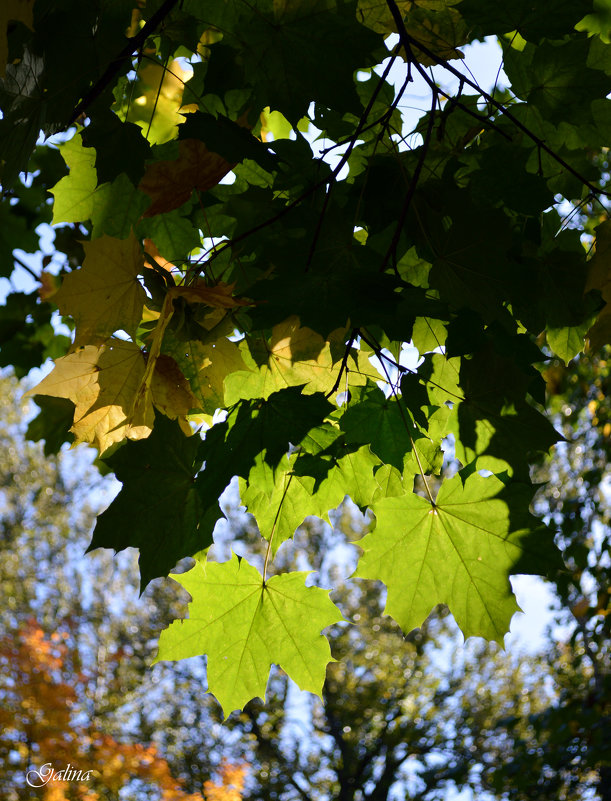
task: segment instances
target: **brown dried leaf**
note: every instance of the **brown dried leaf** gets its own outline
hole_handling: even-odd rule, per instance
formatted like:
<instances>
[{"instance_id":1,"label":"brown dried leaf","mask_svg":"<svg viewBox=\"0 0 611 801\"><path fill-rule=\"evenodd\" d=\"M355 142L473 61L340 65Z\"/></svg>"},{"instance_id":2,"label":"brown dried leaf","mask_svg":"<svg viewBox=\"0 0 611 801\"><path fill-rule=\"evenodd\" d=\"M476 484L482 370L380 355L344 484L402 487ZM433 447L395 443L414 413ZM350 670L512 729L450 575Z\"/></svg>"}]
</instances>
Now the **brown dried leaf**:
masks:
<instances>
[{"instance_id":1,"label":"brown dried leaf","mask_svg":"<svg viewBox=\"0 0 611 801\"><path fill-rule=\"evenodd\" d=\"M204 192L217 185L220 181L235 165L229 163L221 156L208 150L203 142L193 139L179 140L179 154L178 159L154 162L148 166L139 186L139 190L151 197L152 202L143 216L150 217L179 208L189 199L194 189Z\"/></svg>"}]
</instances>

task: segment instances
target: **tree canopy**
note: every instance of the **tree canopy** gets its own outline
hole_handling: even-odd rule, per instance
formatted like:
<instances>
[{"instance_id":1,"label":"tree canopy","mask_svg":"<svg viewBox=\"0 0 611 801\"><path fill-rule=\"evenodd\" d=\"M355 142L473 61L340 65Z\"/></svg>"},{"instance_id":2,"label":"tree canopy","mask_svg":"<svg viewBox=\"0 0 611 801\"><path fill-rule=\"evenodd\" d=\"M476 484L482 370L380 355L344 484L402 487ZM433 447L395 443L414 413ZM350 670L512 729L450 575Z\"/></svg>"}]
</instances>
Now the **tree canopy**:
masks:
<instances>
[{"instance_id":1,"label":"tree canopy","mask_svg":"<svg viewBox=\"0 0 611 801\"><path fill-rule=\"evenodd\" d=\"M308 516L327 517L346 497L375 516L375 527L364 540L355 578L385 582L388 613L408 632L422 624L436 604L447 604L464 634L501 642L517 607L508 577L516 573L550 576L563 567L552 529L531 514L531 465L562 438L545 414L547 361L568 362L586 346L596 350L610 339L606 148L610 132L611 34L605 10L588 0L491 4L481 0L113 0L88 3L9 0L0 11L1 274L14 282L0 313L0 362L22 376L51 356L55 367L31 391L41 410L29 429L51 454L68 441L97 447L101 469L114 471L123 488L95 525L90 549L138 547L141 586L170 573L183 557L197 557L191 571L174 576L192 595L188 621L174 621L160 636L158 661L207 654L209 687L228 714L264 692L270 665L279 663L300 686L320 694L331 652L322 631L342 620L342 613L304 572L274 572L275 553ZM206 559L216 524L223 516L218 498L237 476L241 502L254 516L266 545L261 567L234 556L222 564ZM464 48L493 35L502 51L503 80L477 78L462 64ZM412 125L406 112L412 84L426 89L429 106ZM54 225L54 242L37 273L24 254L46 249L44 222ZM34 292L21 291L19 272L36 278Z\"/></svg>"}]
</instances>

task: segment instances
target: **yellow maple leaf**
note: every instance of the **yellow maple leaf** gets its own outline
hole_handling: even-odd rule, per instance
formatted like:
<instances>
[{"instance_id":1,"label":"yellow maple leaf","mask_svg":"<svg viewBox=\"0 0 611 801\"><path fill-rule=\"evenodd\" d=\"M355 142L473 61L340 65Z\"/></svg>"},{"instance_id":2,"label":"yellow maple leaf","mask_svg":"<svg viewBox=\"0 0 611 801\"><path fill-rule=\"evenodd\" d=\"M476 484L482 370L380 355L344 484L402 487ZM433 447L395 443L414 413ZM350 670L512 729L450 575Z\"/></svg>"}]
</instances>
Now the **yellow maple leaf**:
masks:
<instances>
[{"instance_id":1,"label":"yellow maple leaf","mask_svg":"<svg viewBox=\"0 0 611 801\"><path fill-rule=\"evenodd\" d=\"M66 276L61 287L53 297L62 314L69 315L74 319L76 326L74 346L103 344L115 331L123 330L133 336L141 320L146 293L136 277L143 271L144 259L138 239L131 231L129 238L122 240L107 236L84 243L85 257L82 267Z\"/></svg>"},{"instance_id":2,"label":"yellow maple leaf","mask_svg":"<svg viewBox=\"0 0 611 801\"><path fill-rule=\"evenodd\" d=\"M54 370L28 393L54 396L69 399L75 404L74 422L71 430L75 436L75 444L82 442L94 445L102 453L113 444L126 438L135 440L148 437L154 425L154 406L171 419L182 418L192 409L198 407L198 402L175 361L169 355L156 358L149 383L145 378L147 367L142 351L135 343L114 339L100 347L86 346L56 360Z\"/></svg>"},{"instance_id":3,"label":"yellow maple leaf","mask_svg":"<svg viewBox=\"0 0 611 801\"><path fill-rule=\"evenodd\" d=\"M165 352L172 355L177 362L182 372L188 379L197 400L197 406L208 416L204 419L209 423L215 411L226 406L224 382L227 375L239 370L247 370L237 345L223 336L205 344L198 340L188 341L180 340L170 332L165 337L163 347Z\"/></svg>"},{"instance_id":4,"label":"yellow maple leaf","mask_svg":"<svg viewBox=\"0 0 611 801\"><path fill-rule=\"evenodd\" d=\"M65 398L75 403L74 423L71 429L75 436L75 443L84 442L92 444L102 453L113 444L125 438L140 439L150 434L154 420L153 404L135 417L133 411L134 400L144 376L145 364L142 352L136 344L120 340L114 340L100 347L89 345L56 360L54 370L29 393Z\"/></svg>"},{"instance_id":5,"label":"yellow maple leaf","mask_svg":"<svg viewBox=\"0 0 611 801\"><path fill-rule=\"evenodd\" d=\"M22 23L33 30L33 12L34 0L3 0L0 4L0 78L5 78L8 55L8 41L7 32L8 26L11 21L17 21Z\"/></svg>"},{"instance_id":6,"label":"yellow maple leaf","mask_svg":"<svg viewBox=\"0 0 611 801\"><path fill-rule=\"evenodd\" d=\"M199 408L200 404L191 390L189 383L181 371L176 361L169 355L161 354L157 359L151 383L152 398L154 406L166 416L172 419L189 414L191 410Z\"/></svg>"}]
</instances>

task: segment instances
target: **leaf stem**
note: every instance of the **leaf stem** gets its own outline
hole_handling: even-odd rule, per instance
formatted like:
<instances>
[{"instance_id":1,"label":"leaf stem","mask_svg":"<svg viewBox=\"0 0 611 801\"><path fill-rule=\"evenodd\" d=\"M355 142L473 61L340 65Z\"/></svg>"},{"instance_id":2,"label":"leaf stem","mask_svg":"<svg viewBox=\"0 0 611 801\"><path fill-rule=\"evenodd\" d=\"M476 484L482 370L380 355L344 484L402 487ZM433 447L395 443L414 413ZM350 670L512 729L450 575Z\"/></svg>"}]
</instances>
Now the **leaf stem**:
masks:
<instances>
[{"instance_id":1,"label":"leaf stem","mask_svg":"<svg viewBox=\"0 0 611 801\"><path fill-rule=\"evenodd\" d=\"M265 586L267 574L267 570L272 550L272 543L278 520L280 513L294 473L291 472L285 486L281 500L276 513L268 541L265 557L263 571L263 586Z\"/></svg>"},{"instance_id":2,"label":"leaf stem","mask_svg":"<svg viewBox=\"0 0 611 801\"><path fill-rule=\"evenodd\" d=\"M435 502L425 475L423 467L417 447L409 429L409 425L399 398L396 389L395 385L392 381L386 367L385 362L381 360L382 366L387 378L392 393L397 403L399 412L403 421L405 429L410 441L427 494L432 506L435 506Z\"/></svg>"}]
</instances>

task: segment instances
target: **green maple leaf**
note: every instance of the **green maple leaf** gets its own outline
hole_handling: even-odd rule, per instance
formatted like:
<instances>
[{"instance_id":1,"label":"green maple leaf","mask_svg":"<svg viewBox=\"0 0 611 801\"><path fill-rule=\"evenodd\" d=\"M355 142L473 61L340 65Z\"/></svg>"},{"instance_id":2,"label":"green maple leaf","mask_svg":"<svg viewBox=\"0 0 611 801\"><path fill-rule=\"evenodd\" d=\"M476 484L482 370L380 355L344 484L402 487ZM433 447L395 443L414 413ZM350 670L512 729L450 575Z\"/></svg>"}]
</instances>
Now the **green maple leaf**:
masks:
<instances>
[{"instance_id":1,"label":"green maple leaf","mask_svg":"<svg viewBox=\"0 0 611 801\"><path fill-rule=\"evenodd\" d=\"M226 563L198 562L189 572L171 576L192 595L188 619L175 621L161 634L158 654L155 661L180 659L203 654L207 655L208 688L217 698L226 716L235 709L241 709L254 697L264 697L271 664L279 665L301 688L320 695L325 678L326 666L332 660L328 640L320 633L323 629L344 619L328 596L328 591L304 585L307 573L294 572L275 576L265 581L257 569L234 555Z\"/></svg>"},{"instance_id":2,"label":"green maple leaf","mask_svg":"<svg viewBox=\"0 0 611 801\"><path fill-rule=\"evenodd\" d=\"M375 54L382 45L382 38L357 22L353 3L335 3L328 0L300 0L296 2L275 2L273 18L258 11L240 19L234 35L241 48L245 74L248 81L252 82L257 100L264 106L281 111L290 122L295 124L306 114L308 105L306 98L319 102L323 105L359 114L360 105L353 77L355 70L369 66L377 61ZM233 37L225 36L227 42L234 44ZM316 31L316 38L311 35L313 27ZM333 81L328 80L329 74L333 74Z\"/></svg>"},{"instance_id":3,"label":"green maple leaf","mask_svg":"<svg viewBox=\"0 0 611 801\"><path fill-rule=\"evenodd\" d=\"M74 404L67 399L41 395L34 395L33 400L39 406L41 411L29 424L27 430L27 437L34 441L45 440L44 451L45 456L58 453L65 442L73 443L74 437L70 430L74 417Z\"/></svg>"},{"instance_id":4,"label":"green maple leaf","mask_svg":"<svg viewBox=\"0 0 611 801\"><path fill-rule=\"evenodd\" d=\"M565 33L573 28L591 8L591 4L586 0L554 0L544 5L534 3L530 0L515 0L511 3L483 3L479 0L463 0L460 6L460 11L468 23L479 26L485 35L494 34L501 35L515 30L528 40L535 41L543 37L550 39L561 38Z\"/></svg>"},{"instance_id":5,"label":"green maple leaf","mask_svg":"<svg viewBox=\"0 0 611 801\"><path fill-rule=\"evenodd\" d=\"M77 134L70 140L60 146L60 151L70 171L50 190L55 199L53 207L53 224L64 222L80 222L91 220L94 224L94 235L99 236L105 233L112 236L123 238L127 236L150 202L147 196L137 190L124 172L116 177L112 183L99 183L96 167L96 151L91 147L84 147L81 134Z\"/></svg>"},{"instance_id":6,"label":"green maple leaf","mask_svg":"<svg viewBox=\"0 0 611 801\"><path fill-rule=\"evenodd\" d=\"M473 474L465 480L459 475L443 482L435 503L413 493L383 499L373 504L377 522L375 530L358 543L364 551L355 574L359 578L382 580L388 587L386 610L407 632L421 625L436 604L447 604L466 637L477 635L502 643L512 616L519 608L513 595L508 577L515 573L545 573L557 559L551 534L526 512L533 487L526 484L512 484L507 487L497 478Z\"/></svg>"},{"instance_id":7,"label":"green maple leaf","mask_svg":"<svg viewBox=\"0 0 611 801\"><path fill-rule=\"evenodd\" d=\"M205 509L193 482L203 462L198 454L202 441L196 436L186 437L176 422L157 413L153 431L147 439L127 443L104 461L124 484L119 494L106 511L98 517L89 550L101 547L112 548L116 551L132 546L140 549L139 563L142 589L151 579L167 574L182 557L196 553L211 544L214 524L221 514L218 504L211 504Z\"/></svg>"},{"instance_id":8,"label":"green maple leaf","mask_svg":"<svg viewBox=\"0 0 611 801\"><path fill-rule=\"evenodd\" d=\"M221 491L233 475L246 476L258 456L272 467L276 466L288 449L290 443L297 445L310 429L319 424L334 409L321 393L303 396L300 387L291 387L274 393L265 401L241 401L231 409L226 421L213 427L208 433L201 449L201 457L207 461L207 468L197 481L205 494L211 487L217 487L217 475L227 476ZM214 471L215 476L209 475L208 462Z\"/></svg>"},{"instance_id":9,"label":"green maple leaf","mask_svg":"<svg viewBox=\"0 0 611 801\"><path fill-rule=\"evenodd\" d=\"M54 195L53 216L53 224L64 222L78 222L90 219L94 206L94 194L97 188L97 173L95 167L96 153L93 148L83 147L81 135L77 134L70 140L60 146L60 151L70 171L68 175L63 177L50 191Z\"/></svg>"}]
</instances>

